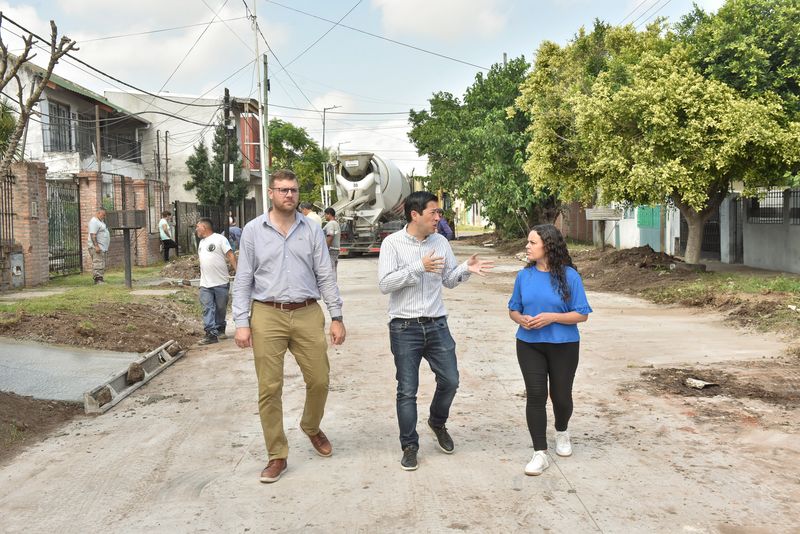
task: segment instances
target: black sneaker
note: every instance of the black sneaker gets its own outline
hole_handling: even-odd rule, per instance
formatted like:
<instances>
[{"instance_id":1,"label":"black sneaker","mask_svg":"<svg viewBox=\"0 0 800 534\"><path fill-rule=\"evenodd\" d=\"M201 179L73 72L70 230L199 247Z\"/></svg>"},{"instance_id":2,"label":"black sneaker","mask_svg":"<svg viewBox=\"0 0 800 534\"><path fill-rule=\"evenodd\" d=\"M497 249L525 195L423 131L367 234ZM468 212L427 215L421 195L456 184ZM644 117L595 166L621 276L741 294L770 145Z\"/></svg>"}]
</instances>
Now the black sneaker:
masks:
<instances>
[{"instance_id":1,"label":"black sneaker","mask_svg":"<svg viewBox=\"0 0 800 534\"><path fill-rule=\"evenodd\" d=\"M445 454L452 454L454 451L454 443L447 430L445 425L435 426L428 419L428 425L435 434L438 446Z\"/></svg>"},{"instance_id":2,"label":"black sneaker","mask_svg":"<svg viewBox=\"0 0 800 534\"><path fill-rule=\"evenodd\" d=\"M214 335L208 333L205 337L198 342L198 345L206 345L216 343L218 342L218 337Z\"/></svg>"},{"instance_id":3,"label":"black sneaker","mask_svg":"<svg viewBox=\"0 0 800 534\"><path fill-rule=\"evenodd\" d=\"M403 456L401 462L401 466L403 470L410 471L416 470L418 468L417 455L418 448L413 445L408 445L403 450Z\"/></svg>"}]
</instances>

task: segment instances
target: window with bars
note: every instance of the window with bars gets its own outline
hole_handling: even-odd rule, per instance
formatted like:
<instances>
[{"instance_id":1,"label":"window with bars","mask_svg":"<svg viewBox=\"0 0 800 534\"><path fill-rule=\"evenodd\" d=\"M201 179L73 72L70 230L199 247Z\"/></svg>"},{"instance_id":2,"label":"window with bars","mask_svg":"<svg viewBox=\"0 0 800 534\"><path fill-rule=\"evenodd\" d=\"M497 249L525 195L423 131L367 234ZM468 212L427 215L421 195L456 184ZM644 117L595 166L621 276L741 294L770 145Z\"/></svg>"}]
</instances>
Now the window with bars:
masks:
<instances>
[{"instance_id":1,"label":"window with bars","mask_svg":"<svg viewBox=\"0 0 800 534\"><path fill-rule=\"evenodd\" d=\"M747 222L753 224L779 224L783 223L784 194L783 190L771 190L757 197L749 199L747 211Z\"/></svg>"},{"instance_id":2,"label":"window with bars","mask_svg":"<svg viewBox=\"0 0 800 534\"><path fill-rule=\"evenodd\" d=\"M45 137L49 142L45 143L45 151L56 152L71 152L73 146L72 141L71 130L70 107L53 101L48 101L48 124L43 124L43 128L45 133Z\"/></svg>"}]
</instances>

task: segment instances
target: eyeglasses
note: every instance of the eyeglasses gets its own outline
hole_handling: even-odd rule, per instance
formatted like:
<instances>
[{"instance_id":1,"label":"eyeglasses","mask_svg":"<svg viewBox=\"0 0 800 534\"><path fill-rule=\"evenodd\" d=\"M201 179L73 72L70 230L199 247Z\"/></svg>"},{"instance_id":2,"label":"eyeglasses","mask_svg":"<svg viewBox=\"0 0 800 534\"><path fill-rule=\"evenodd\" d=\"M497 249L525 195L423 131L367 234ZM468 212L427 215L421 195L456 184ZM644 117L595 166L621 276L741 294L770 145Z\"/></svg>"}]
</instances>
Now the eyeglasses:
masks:
<instances>
[{"instance_id":1,"label":"eyeglasses","mask_svg":"<svg viewBox=\"0 0 800 534\"><path fill-rule=\"evenodd\" d=\"M286 196L290 194L294 195L298 195L300 189L296 188L270 188L271 190L276 192L280 194L282 196Z\"/></svg>"}]
</instances>

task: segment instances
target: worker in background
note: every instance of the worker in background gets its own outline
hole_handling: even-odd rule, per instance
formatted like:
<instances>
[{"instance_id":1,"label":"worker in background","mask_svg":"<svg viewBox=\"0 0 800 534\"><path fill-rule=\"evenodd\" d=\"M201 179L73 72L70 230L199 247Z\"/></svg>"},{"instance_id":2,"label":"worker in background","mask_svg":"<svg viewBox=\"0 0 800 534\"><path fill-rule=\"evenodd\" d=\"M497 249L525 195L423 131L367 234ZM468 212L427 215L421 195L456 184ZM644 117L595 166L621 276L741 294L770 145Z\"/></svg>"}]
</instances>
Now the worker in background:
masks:
<instances>
[{"instance_id":1,"label":"worker in background","mask_svg":"<svg viewBox=\"0 0 800 534\"><path fill-rule=\"evenodd\" d=\"M332 207L328 207L324 211L325 220L327 221L324 230L331 260L332 266L335 274L337 273L338 263L338 259L340 252L340 241L341 229L339 224L335 217L336 213Z\"/></svg>"},{"instance_id":2,"label":"worker in background","mask_svg":"<svg viewBox=\"0 0 800 534\"><path fill-rule=\"evenodd\" d=\"M420 191L411 194L405 201L406 227L384 238L380 251L378 271L380 292L389 295L389 321L390 344L395 363L397 383L396 406L403 456L401 460L401 468L408 471L416 470L419 439L417 431L417 395L420 363L425 357L436 377L436 389L431 403L427 424L435 435L439 448L446 454L454 453L454 443L445 425L459 382L455 344L448 327L447 314L442 298L442 287L452 288L467 280L472 273L482 276L493 267L493 262L479 259L475 254L459 265L447 240L436 231L440 216L437 197L430 192Z\"/></svg>"},{"instance_id":3,"label":"worker in background","mask_svg":"<svg viewBox=\"0 0 800 534\"><path fill-rule=\"evenodd\" d=\"M106 260L110 242L110 233L105 222L106 214L106 209L103 207L98 207L95 212L95 216L90 221L88 225L88 248L90 256L92 260L92 272L95 285L104 283L104 274L106 267Z\"/></svg>"},{"instance_id":4,"label":"worker in background","mask_svg":"<svg viewBox=\"0 0 800 534\"><path fill-rule=\"evenodd\" d=\"M164 261L169 262L169 250L172 248L176 249L176 255L178 246L174 238L171 223L172 215L169 209L161 212L162 217L159 222L158 226Z\"/></svg>"},{"instance_id":5,"label":"worker in background","mask_svg":"<svg viewBox=\"0 0 800 534\"><path fill-rule=\"evenodd\" d=\"M237 261L228 241L224 235L214 232L212 219L207 218L201 218L197 221L195 234L201 239L198 245L198 256L200 267L200 302L203 308L203 319L206 336L198 343L202 345L217 343L219 339L226 339L226 319L230 280L226 258L236 272L237 266Z\"/></svg>"},{"instance_id":6,"label":"worker in background","mask_svg":"<svg viewBox=\"0 0 800 534\"><path fill-rule=\"evenodd\" d=\"M320 217L313 209L313 205L308 202L304 202L299 205L299 207L304 216L314 221L322 228L322 221Z\"/></svg>"},{"instance_id":7,"label":"worker in background","mask_svg":"<svg viewBox=\"0 0 800 534\"><path fill-rule=\"evenodd\" d=\"M440 207L437 211L440 218L437 224L437 232L445 237L448 241L454 239L454 233L452 229L445 218L443 210Z\"/></svg>"}]
</instances>

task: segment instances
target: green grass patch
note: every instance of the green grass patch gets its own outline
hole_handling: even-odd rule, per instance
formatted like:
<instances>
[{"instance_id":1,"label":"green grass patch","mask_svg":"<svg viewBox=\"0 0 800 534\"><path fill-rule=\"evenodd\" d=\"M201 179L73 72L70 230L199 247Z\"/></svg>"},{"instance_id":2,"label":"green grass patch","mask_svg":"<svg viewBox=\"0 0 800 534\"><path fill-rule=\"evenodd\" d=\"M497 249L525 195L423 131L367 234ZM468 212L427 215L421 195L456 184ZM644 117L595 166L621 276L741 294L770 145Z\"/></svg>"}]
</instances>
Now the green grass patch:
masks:
<instances>
[{"instance_id":1,"label":"green grass patch","mask_svg":"<svg viewBox=\"0 0 800 534\"><path fill-rule=\"evenodd\" d=\"M93 286L94 282L92 277L91 272L55 277L51 279L46 287L80 287ZM144 280L161 278L160 273L164 264L158 264L153 266L132 268L132 278L134 282ZM104 278L107 284L124 286L125 280L125 271L121 268L118 268L106 271Z\"/></svg>"},{"instance_id":2,"label":"green grass patch","mask_svg":"<svg viewBox=\"0 0 800 534\"><path fill-rule=\"evenodd\" d=\"M92 285L86 286L75 286L61 294L18 301L0 308L0 310L15 313L24 312L35 315L41 315L61 311L69 311L75 313L80 313L88 311L99 302L110 302L122 304L133 302L137 300L124 285L120 287L107 284L103 285Z\"/></svg>"}]
</instances>

